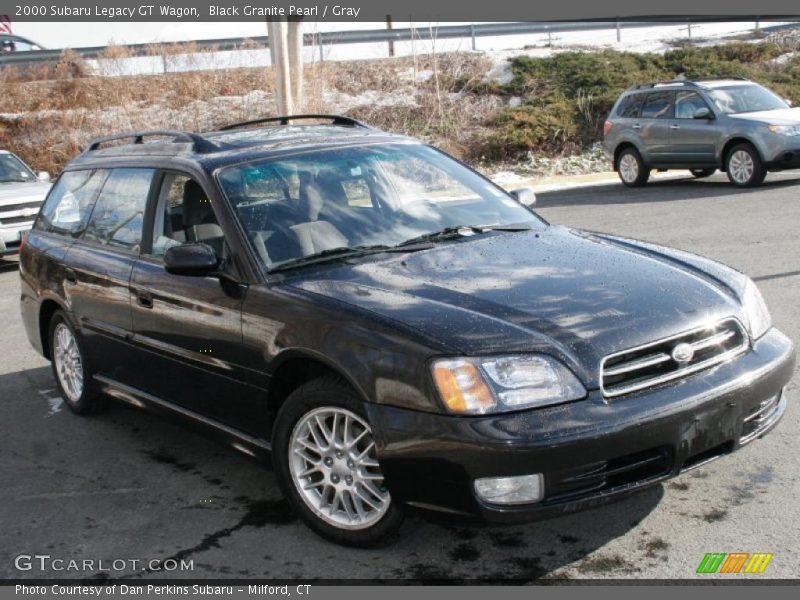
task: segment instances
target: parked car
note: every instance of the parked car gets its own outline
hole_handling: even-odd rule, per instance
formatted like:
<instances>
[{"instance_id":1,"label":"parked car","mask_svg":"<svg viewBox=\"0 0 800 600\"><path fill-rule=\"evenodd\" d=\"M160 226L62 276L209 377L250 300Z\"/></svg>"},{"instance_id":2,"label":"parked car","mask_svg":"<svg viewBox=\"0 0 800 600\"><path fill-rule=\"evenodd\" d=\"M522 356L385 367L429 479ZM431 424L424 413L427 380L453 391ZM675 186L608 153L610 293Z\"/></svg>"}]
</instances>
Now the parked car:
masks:
<instances>
[{"instance_id":1,"label":"parked car","mask_svg":"<svg viewBox=\"0 0 800 600\"><path fill-rule=\"evenodd\" d=\"M604 125L604 149L623 183L628 186L640 186L646 183L652 170L689 169L696 178L708 177L718 169L726 172L732 184L743 187L755 186L762 183L768 171L800 168L800 108L791 108L790 103L762 86L742 78L728 78L697 81L675 81L637 85L624 92L617 101Z\"/></svg>"},{"instance_id":2,"label":"parked car","mask_svg":"<svg viewBox=\"0 0 800 600\"><path fill-rule=\"evenodd\" d=\"M42 203L51 186L49 174L41 171L37 176L18 156L0 149L0 256L16 252L20 243L22 234L30 229Z\"/></svg>"},{"instance_id":3,"label":"parked car","mask_svg":"<svg viewBox=\"0 0 800 600\"><path fill-rule=\"evenodd\" d=\"M45 49L29 39L19 36L11 34L0 34L0 57L3 53L20 52L42 50Z\"/></svg>"},{"instance_id":4,"label":"parked car","mask_svg":"<svg viewBox=\"0 0 800 600\"><path fill-rule=\"evenodd\" d=\"M67 406L79 415L97 409L106 396L202 423L244 453L270 457L283 492L310 528L343 545L375 545L397 532L406 510L418 510L454 518L507 522L559 515L652 485L735 450L768 432L784 414L795 357L793 343L774 327L757 286L747 276L711 260L648 243L550 225L526 206L535 199L530 191L509 193L433 147L341 117L316 125L309 117L284 117L241 124L203 135L178 132L139 133L96 140L68 165L50 193L21 254L21 310L30 343L52 363L55 380Z\"/></svg>"}]
</instances>

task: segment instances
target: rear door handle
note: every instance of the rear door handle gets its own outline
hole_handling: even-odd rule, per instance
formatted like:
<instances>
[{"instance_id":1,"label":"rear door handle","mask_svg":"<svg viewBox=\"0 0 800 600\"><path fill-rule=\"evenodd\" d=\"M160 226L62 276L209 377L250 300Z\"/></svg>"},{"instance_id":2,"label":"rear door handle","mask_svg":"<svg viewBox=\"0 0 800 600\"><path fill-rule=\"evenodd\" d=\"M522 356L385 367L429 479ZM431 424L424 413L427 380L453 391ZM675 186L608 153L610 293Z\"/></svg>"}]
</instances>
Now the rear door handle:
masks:
<instances>
[{"instance_id":1,"label":"rear door handle","mask_svg":"<svg viewBox=\"0 0 800 600\"><path fill-rule=\"evenodd\" d=\"M141 306L145 308L153 308L153 299L151 293L147 291L143 290L136 290L137 303Z\"/></svg>"},{"instance_id":2,"label":"rear door handle","mask_svg":"<svg viewBox=\"0 0 800 600\"><path fill-rule=\"evenodd\" d=\"M634 124L633 126L632 124L632 129L638 130L642 129L642 125L638 124Z\"/></svg>"},{"instance_id":3,"label":"rear door handle","mask_svg":"<svg viewBox=\"0 0 800 600\"><path fill-rule=\"evenodd\" d=\"M77 283L77 277L76 273L73 269L69 268L65 268L65 278L68 282L73 283Z\"/></svg>"},{"instance_id":4,"label":"rear door handle","mask_svg":"<svg viewBox=\"0 0 800 600\"><path fill-rule=\"evenodd\" d=\"M680 125L674 124L669 126L671 130L676 130L680 129Z\"/></svg>"}]
</instances>

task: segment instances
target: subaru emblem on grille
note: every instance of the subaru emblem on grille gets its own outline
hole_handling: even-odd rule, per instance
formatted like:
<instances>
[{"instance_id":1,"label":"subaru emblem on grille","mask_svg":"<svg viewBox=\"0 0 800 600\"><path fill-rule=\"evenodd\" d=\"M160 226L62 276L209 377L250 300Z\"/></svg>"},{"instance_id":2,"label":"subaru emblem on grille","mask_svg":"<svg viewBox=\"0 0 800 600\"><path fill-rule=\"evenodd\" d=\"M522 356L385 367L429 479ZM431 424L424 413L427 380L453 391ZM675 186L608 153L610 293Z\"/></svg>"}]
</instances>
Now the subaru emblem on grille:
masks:
<instances>
[{"instance_id":1,"label":"subaru emblem on grille","mask_svg":"<svg viewBox=\"0 0 800 600\"><path fill-rule=\"evenodd\" d=\"M694 355L694 349L689 343L680 343L675 346L672 351L671 354L673 360L681 364L687 363L691 361Z\"/></svg>"}]
</instances>

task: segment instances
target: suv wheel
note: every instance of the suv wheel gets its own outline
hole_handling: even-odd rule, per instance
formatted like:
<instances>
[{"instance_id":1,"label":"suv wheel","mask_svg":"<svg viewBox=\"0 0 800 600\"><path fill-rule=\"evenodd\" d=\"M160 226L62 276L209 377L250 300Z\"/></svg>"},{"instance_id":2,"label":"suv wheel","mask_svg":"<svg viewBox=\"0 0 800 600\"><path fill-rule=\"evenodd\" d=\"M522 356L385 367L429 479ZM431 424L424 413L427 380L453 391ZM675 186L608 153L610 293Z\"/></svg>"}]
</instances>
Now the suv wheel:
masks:
<instances>
[{"instance_id":1,"label":"suv wheel","mask_svg":"<svg viewBox=\"0 0 800 600\"><path fill-rule=\"evenodd\" d=\"M360 400L352 389L335 377L324 377L302 385L289 396L276 417L273 439L273 459L275 472L283 491L306 524L323 537L337 543L351 546L372 547L384 544L398 531L404 516L393 502L376 457L376 446Z\"/></svg>"},{"instance_id":2,"label":"suv wheel","mask_svg":"<svg viewBox=\"0 0 800 600\"><path fill-rule=\"evenodd\" d=\"M623 184L629 187L636 187L644 185L650 177L650 170L644 164L638 151L633 148L627 148L619 155L617 166L618 174Z\"/></svg>"},{"instance_id":3,"label":"suv wheel","mask_svg":"<svg viewBox=\"0 0 800 600\"><path fill-rule=\"evenodd\" d=\"M691 169L690 171L692 175L696 178L705 178L710 176L715 173L716 169Z\"/></svg>"},{"instance_id":4,"label":"suv wheel","mask_svg":"<svg viewBox=\"0 0 800 600\"><path fill-rule=\"evenodd\" d=\"M59 310L52 315L49 326L49 345L51 352L51 366L58 389L68 408L77 414L86 414L102 407L102 398L98 392L92 378L93 373L87 361L77 334L63 311Z\"/></svg>"},{"instance_id":5,"label":"suv wheel","mask_svg":"<svg viewBox=\"0 0 800 600\"><path fill-rule=\"evenodd\" d=\"M727 156L726 165L727 174L730 181L735 185L741 187L749 187L756 186L762 183L766 175L766 170L755 148L750 143L743 143L735 146L731 149Z\"/></svg>"}]
</instances>

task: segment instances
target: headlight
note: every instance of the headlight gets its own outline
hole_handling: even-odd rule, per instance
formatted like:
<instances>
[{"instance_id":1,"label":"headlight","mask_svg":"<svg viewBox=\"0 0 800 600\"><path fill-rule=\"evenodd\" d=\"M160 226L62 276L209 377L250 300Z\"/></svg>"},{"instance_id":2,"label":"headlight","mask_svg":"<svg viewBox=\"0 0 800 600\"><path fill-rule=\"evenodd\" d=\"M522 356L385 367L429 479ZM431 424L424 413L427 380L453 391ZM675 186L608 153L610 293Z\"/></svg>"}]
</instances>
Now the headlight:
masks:
<instances>
[{"instance_id":1,"label":"headlight","mask_svg":"<svg viewBox=\"0 0 800 600\"><path fill-rule=\"evenodd\" d=\"M769 125L768 127L771 132L782 135L789 136L800 136L800 126L796 125Z\"/></svg>"},{"instance_id":2,"label":"headlight","mask_svg":"<svg viewBox=\"0 0 800 600\"><path fill-rule=\"evenodd\" d=\"M544 355L510 355L484 358L452 358L436 360L432 366L433 378L441 398L450 412L461 414L482 414L513 411L528 408L546 406L583 398L587 391L571 371L558 361Z\"/></svg>"},{"instance_id":3,"label":"headlight","mask_svg":"<svg viewBox=\"0 0 800 600\"><path fill-rule=\"evenodd\" d=\"M772 326L771 317L766 304L757 286L752 280L748 279L744 289L742 300L743 308L748 321L749 330L751 336L754 340L759 338L767 332Z\"/></svg>"}]
</instances>

